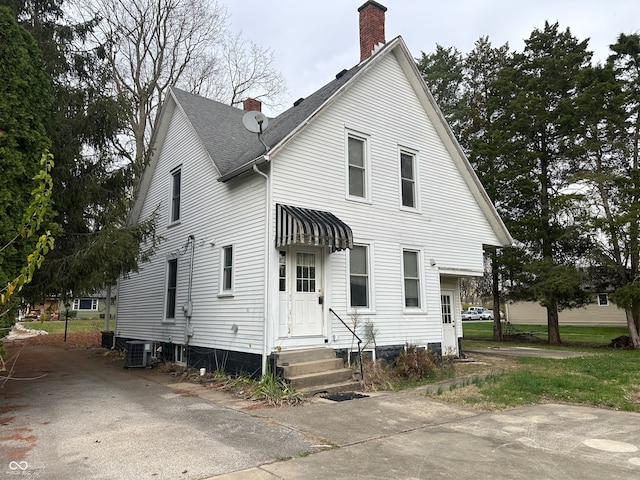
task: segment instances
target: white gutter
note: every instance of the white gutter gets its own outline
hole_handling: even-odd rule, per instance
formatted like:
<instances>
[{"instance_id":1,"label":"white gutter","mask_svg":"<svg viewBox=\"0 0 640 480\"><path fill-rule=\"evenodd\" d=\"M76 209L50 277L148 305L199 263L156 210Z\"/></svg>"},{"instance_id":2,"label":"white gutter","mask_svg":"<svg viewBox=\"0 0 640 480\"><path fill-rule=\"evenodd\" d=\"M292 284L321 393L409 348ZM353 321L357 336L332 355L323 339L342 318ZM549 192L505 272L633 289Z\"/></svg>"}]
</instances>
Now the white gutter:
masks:
<instances>
[{"instance_id":1,"label":"white gutter","mask_svg":"<svg viewBox=\"0 0 640 480\"><path fill-rule=\"evenodd\" d=\"M270 230L269 226L270 214L270 187L269 176L258 169L257 165L254 163L252 167L253 171L265 179L265 227L264 250L264 276L263 280L264 284L264 296L263 341L262 364L262 374L265 375L267 371L268 344L267 340L268 332L269 306L269 269L271 262L271 250L269 247L269 236Z\"/></svg>"}]
</instances>

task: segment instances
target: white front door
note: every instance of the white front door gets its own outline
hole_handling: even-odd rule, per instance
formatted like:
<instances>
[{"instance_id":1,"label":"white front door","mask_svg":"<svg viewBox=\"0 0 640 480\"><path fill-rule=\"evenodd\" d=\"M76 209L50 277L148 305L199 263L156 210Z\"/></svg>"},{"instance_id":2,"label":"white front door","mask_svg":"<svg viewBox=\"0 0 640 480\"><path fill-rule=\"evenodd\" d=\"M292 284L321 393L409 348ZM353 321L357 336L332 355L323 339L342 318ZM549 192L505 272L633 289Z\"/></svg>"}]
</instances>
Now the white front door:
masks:
<instances>
[{"instance_id":1,"label":"white front door","mask_svg":"<svg viewBox=\"0 0 640 480\"><path fill-rule=\"evenodd\" d=\"M456 325L453 307L453 292L443 290L441 294L442 328L443 328L442 353L443 356L456 356L458 353L458 347Z\"/></svg>"},{"instance_id":2,"label":"white front door","mask_svg":"<svg viewBox=\"0 0 640 480\"><path fill-rule=\"evenodd\" d=\"M289 276L290 280L289 315L290 335L295 337L304 336L320 336L324 334L322 279L322 250L318 248L298 248L292 249L289 263L291 267Z\"/></svg>"}]
</instances>

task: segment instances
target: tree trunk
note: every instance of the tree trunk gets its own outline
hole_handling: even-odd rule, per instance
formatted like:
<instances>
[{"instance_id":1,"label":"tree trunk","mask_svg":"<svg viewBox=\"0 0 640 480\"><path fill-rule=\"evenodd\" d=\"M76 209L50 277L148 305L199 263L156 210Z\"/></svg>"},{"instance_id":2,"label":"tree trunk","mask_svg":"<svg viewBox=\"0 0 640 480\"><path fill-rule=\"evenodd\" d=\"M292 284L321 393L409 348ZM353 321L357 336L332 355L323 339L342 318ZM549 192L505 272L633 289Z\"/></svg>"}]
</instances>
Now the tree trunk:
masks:
<instances>
[{"instance_id":1,"label":"tree trunk","mask_svg":"<svg viewBox=\"0 0 640 480\"><path fill-rule=\"evenodd\" d=\"M493 319L493 341L502 341L503 339L500 310L499 274L498 269L497 252L493 251L491 256L492 266L492 283L493 305L494 318Z\"/></svg>"},{"instance_id":2,"label":"tree trunk","mask_svg":"<svg viewBox=\"0 0 640 480\"><path fill-rule=\"evenodd\" d=\"M548 343L552 345L560 345L561 341L559 329L559 318L557 305L557 301L555 298L551 298L547 305L548 336Z\"/></svg>"},{"instance_id":3,"label":"tree trunk","mask_svg":"<svg viewBox=\"0 0 640 480\"><path fill-rule=\"evenodd\" d=\"M626 309L625 311L630 340L633 348L640 351L640 335L636 326L633 313L631 309Z\"/></svg>"}]
</instances>

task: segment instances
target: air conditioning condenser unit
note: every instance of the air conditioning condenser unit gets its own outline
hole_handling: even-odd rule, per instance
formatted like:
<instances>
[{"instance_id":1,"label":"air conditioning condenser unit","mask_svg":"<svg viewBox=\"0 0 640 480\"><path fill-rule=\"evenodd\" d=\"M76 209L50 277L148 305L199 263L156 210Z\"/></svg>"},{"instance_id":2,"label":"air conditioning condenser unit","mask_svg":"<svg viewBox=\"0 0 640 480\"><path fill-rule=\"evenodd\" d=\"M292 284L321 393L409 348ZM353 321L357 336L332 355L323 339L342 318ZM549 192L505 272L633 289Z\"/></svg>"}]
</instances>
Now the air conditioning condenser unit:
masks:
<instances>
[{"instance_id":1,"label":"air conditioning condenser unit","mask_svg":"<svg viewBox=\"0 0 640 480\"><path fill-rule=\"evenodd\" d=\"M126 341L126 351L125 366L126 368L139 367L146 367L151 365L151 360L153 344L148 341Z\"/></svg>"}]
</instances>

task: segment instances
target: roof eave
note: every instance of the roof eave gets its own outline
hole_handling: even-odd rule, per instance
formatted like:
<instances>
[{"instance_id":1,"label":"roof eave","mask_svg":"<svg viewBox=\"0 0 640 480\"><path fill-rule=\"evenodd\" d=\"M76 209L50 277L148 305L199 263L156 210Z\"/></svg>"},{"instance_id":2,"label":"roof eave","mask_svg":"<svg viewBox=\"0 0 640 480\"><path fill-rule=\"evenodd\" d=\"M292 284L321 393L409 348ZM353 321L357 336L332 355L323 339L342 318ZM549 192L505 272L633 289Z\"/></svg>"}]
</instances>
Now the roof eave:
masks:
<instances>
[{"instance_id":1,"label":"roof eave","mask_svg":"<svg viewBox=\"0 0 640 480\"><path fill-rule=\"evenodd\" d=\"M270 154L265 153L245 164L225 174L218 177L217 181L223 183L224 183L245 173L253 169L254 165L259 166L269 162L270 158Z\"/></svg>"}]
</instances>

